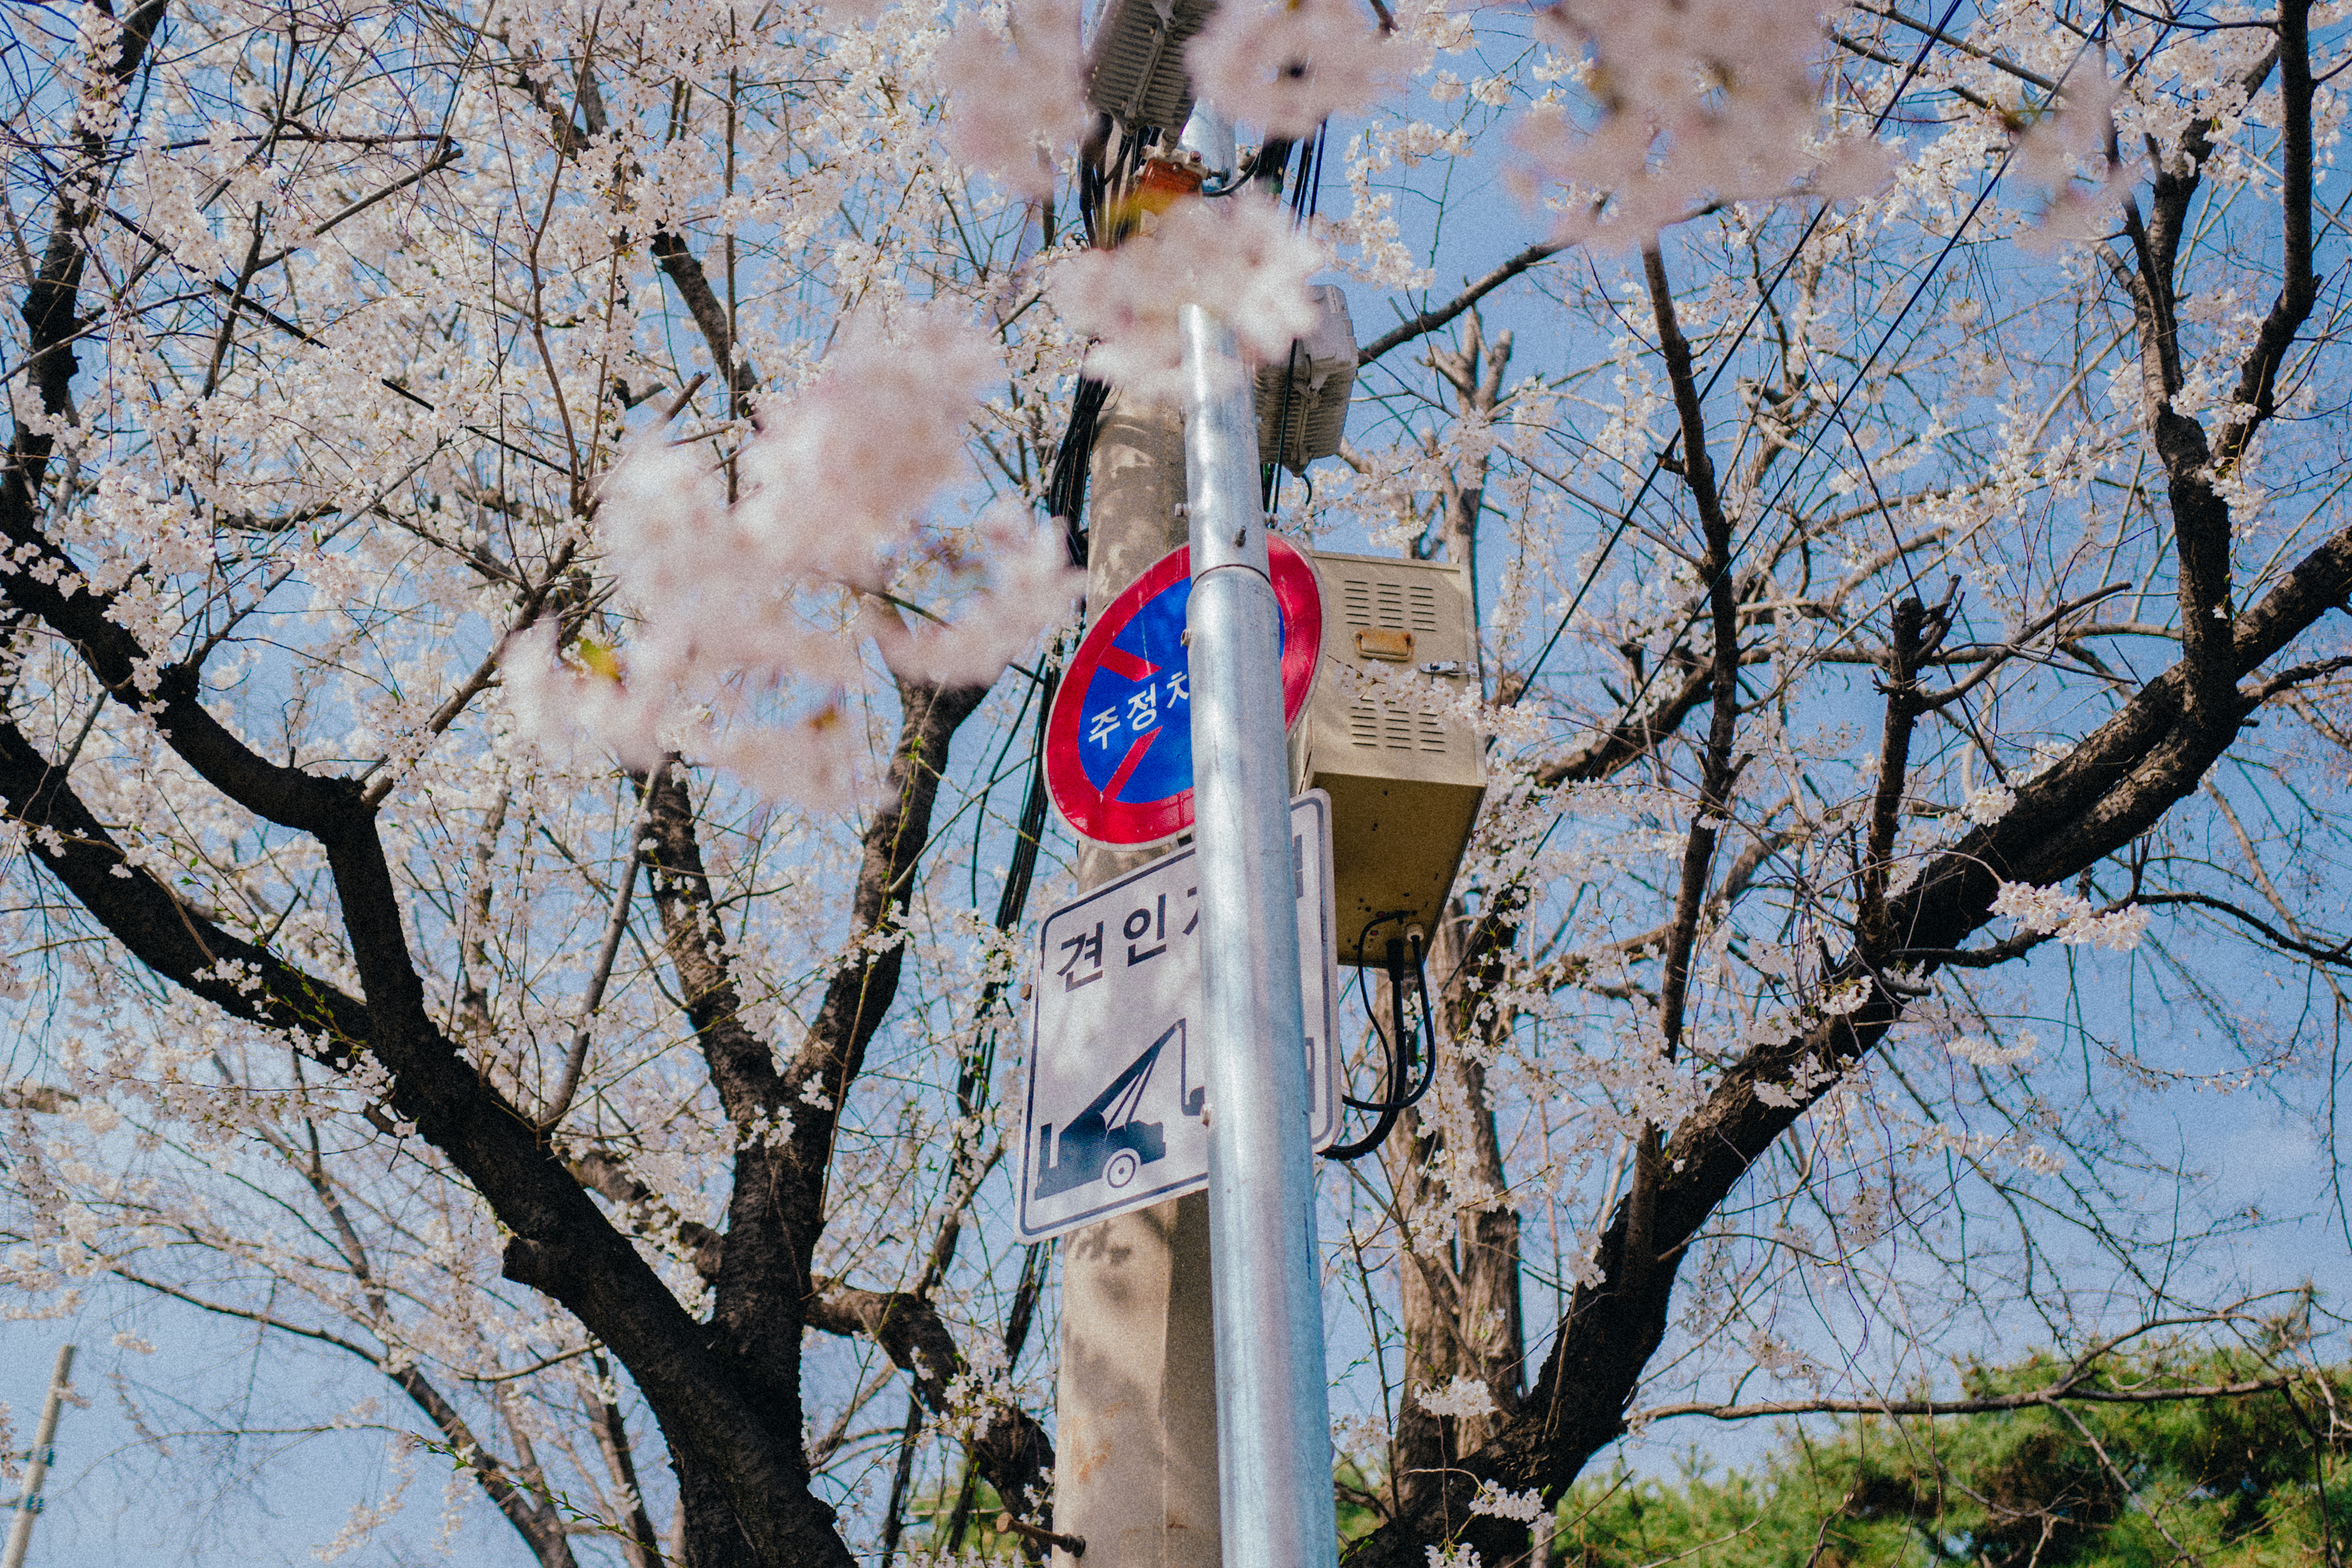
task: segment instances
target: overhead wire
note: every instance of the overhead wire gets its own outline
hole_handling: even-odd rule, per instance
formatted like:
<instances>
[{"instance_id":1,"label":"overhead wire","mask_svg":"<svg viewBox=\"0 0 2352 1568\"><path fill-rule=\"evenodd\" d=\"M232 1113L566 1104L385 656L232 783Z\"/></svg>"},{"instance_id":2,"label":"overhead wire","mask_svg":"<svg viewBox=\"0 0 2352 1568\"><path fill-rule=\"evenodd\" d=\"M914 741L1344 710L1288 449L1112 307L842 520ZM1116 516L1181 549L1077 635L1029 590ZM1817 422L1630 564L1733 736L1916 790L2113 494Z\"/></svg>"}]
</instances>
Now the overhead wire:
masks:
<instances>
[{"instance_id":1,"label":"overhead wire","mask_svg":"<svg viewBox=\"0 0 2352 1568\"><path fill-rule=\"evenodd\" d=\"M1633 514L1680 442L1677 434L1653 458L1643 479L1570 604L1515 689L1501 700L1500 706L1513 707L1533 686L1551 651L1572 620L1616 546L1631 526ZM1762 313L1829 212L1829 203L1820 204L1769 283L1762 289L1699 393L1701 402L1711 395ZM1935 33L1926 37L1872 124L1873 133L1883 128L1938 40ZM1952 0L1935 29L1937 35L1947 30L1966 0Z\"/></svg>"},{"instance_id":2,"label":"overhead wire","mask_svg":"<svg viewBox=\"0 0 2352 1568\"><path fill-rule=\"evenodd\" d=\"M1846 382L1824 420L1818 426L1803 450L1791 464L1770 502L1759 510L1748 535L1731 553L1736 559L1762 525L1762 519L1772 514L1793 484L1805 461L1818 447L1823 430L1840 419L1845 404L1854 389L1862 385L1904 321L1998 186L2013 156L2014 148L2005 151L1969 207L1942 246L1858 370ZM1702 399L1712 390L1769 298L1770 288L1776 288L1821 220L1826 209L1817 213L1784 262L1772 285L1761 293L1733 343L1701 391ZM1874 123L1883 123L1901 98L1902 92L1937 38L1930 35ZM2103 41L2106 26L2106 15L2103 12L2098 23L2083 39L2058 79L2064 81L2088 49ZM1660 660L1646 675L1621 706L1621 713L1628 718L1638 710L1641 702L1666 664ZM1555 813L1527 859L1530 865L1542 852L1559 826L1566 820L1566 813ZM1546 654L1564 629L1573 613L1573 605L1545 644ZM1542 659L1540 654L1537 665L1532 665L1518 691L1514 693L1512 701L1530 685ZM1636 498L1634 505L1660 469L1661 462L1654 458L1652 468ZM1938 25L1938 33L1946 29L1961 1L1956 0ZM1467 951L1441 982L1443 987L1469 958ZM1611 543L1630 525L1632 509L1630 505ZM1601 561L1597 561L1583 587L1589 588L1597 577ZM1697 621L1696 611L1684 621L1685 631ZM1675 444L1671 441L1660 458L1671 454ZM1577 602L1580 603L1583 592L1580 588Z\"/></svg>"},{"instance_id":3,"label":"overhead wire","mask_svg":"<svg viewBox=\"0 0 2352 1568\"><path fill-rule=\"evenodd\" d=\"M1545 659L1572 620L1578 607L1595 583L1611 552L1631 525L1635 510L1679 443L1678 435L1653 459L1647 473L1575 595L1516 689L1498 705L1511 707L1531 688ZM1856 374L1848 379L1832 410L1839 412L1854 387L1861 385L1903 321L1955 247L2007 170L2011 155L2006 152L1967 214L1957 226ZM1827 214L1827 203L1819 206L1768 284L1762 289L1698 394L1702 401L1712 393L1769 300ZM1953 0L1937 24L1937 33L1927 36L1873 121L1874 130L1885 125L1938 40L1937 35L1946 31L1965 0ZM1621 724L1635 713L1667 661L1655 663L1620 706ZM1760 510L1759 517L1769 516L1793 482L1805 459L1819 446L1819 427L1805 450L1792 462L1771 504ZM1531 868L1566 818L1564 812L1555 812L1526 859ZM2105 16L2095 30L2079 46L2074 59L2105 34ZM1443 989L1471 958L1466 948L1453 968L1439 983ZM1697 620L1696 612L1684 622L1685 630Z\"/></svg>"},{"instance_id":4,"label":"overhead wire","mask_svg":"<svg viewBox=\"0 0 2352 1568\"><path fill-rule=\"evenodd\" d=\"M1062 670L1065 643L1056 638L1013 720L1016 731L1033 700L1036 706L1024 794L992 922L998 933L1008 933L1021 923L1033 886L1049 806L1044 764L1045 739ZM1067 556L1074 566L1085 566L1087 543L1082 518L1094 426L1108 391L1107 384L1082 375L1048 487L1051 513L1062 523ZM972 1043L961 1062L955 1093L960 1122L968 1123L980 1112L987 1085L993 1077L1008 976L995 973L982 984ZM1044 1278L1050 1241L1027 1244L1003 1340L1007 1363L1017 1361L1025 1341ZM950 1552L960 1551L971 1520L978 1477L977 1460L968 1453L950 1524ZM910 1417L900 1465L906 1465L920 1424ZM985 789L978 821L986 821Z\"/></svg>"},{"instance_id":5,"label":"overhead wire","mask_svg":"<svg viewBox=\"0 0 2352 1568\"><path fill-rule=\"evenodd\" d=\"M2005 175L2014 153L2013 148L2005 151L1972 203L1906 297L1903 305L1889 321L1874 346L1853 374L1847 378L1827 413L1808 438L1804 447L1786 467L1784 477L1768 502L1758 510L1748 530L1731 552L1731 558L1736 559L1745 552L1763 525L1763 521L1777 510L1801 472L1805 460L1817 451L1824 433L1833 425L1842 426L1844 408L1854 391L1865 384L1871 371L1891 343L1895 335L1966 234ZM1639 705L1668 663L1662 660L1653 665L1622 706L1621 710L1627 717L1638 710ZM2061 75L2060 81L2064 81L2087 50L2103 38L2105 24L2104 14L2101 21L2083 41ZM1700 395L1703 399L1711 390L1739 345L1736 339L1732 350L1728 351ZM1685 619L1680 630L1686 631L1696 623L1700 612L1695 609ZM1810 237L1813 225L1809 225L1806 234L1790 254L1790 261L1801 251L1804 237ZM1532 681L1534 669L1532 666L1529 674L1513 698L1521 695ZM1911 574L1907 560L1901 563L1916 591L1917 585L1916 576ZM1564 616L1560 626L1554 630L1553 641L1565 627L1568 619ZM1630 511L1618 531L1621 536L1625 524L1631 521ZM1654 463L1650 478L1654 478L1658 468ZM1755 319L1755 310L1750 310L1749 323ZM1893 528L1892 517L1887 516L1889 529ZM1764 297L1759 297L1758 310L1761 308ZM1589 588L1592 579L1589 576L1586 584ZM1649 480L1645 479L1643 489L1645 493ZM1666 451L1671 452L1674 445L1670 443ZM1888 110L1892 109L1894 100L1890 100ZM1894 542L1899 546L1900 541L1898 536ZM1724 571L1730 570L1727 561ZM1780 275L1785 276L1786 263Z\"/></svg>"},{"instance_id":6,"label":"overhead wire","mask_svg":"<svg viewBox=\"0 0 2352 1568\"><path fill-rule=\"evenodd\" d=\"M1066 639L1057 638L1038 667L1013 723L1015 734L1035 703L1024 793L992 925L1000 933L1009 933L1022 922L1034 880L1049 805L1045 769L1045 740L1062 671ZM1109 390L1108 382L1081 374L1075 391L1071 411L1049 475L1045 498L1049 515L1061 525L1067 561L1083 569L1089 556L1084 517L1088 468L1099 417ZM973 1040L960 1063L955 1095L960 1122L969 1123L981 1111L987 1085L993 1077L1008 977L1000 972L984 981L977 1005ZM1027 1245L1004 1337L1007 1361L1017 1360L1028 1333L1051 1243ZM957 1551L969 1526L978 1476L977 1465L968 1454L950 1530ZM987 820L986 795L994 787L992 775L976 814L974 863L976 878L980 834ZM907 1464L919 1423L910 1418L900 1466ZM1093 226L1091 211L1081 195L1090 233Z\"/></svg>"}]
</instances>

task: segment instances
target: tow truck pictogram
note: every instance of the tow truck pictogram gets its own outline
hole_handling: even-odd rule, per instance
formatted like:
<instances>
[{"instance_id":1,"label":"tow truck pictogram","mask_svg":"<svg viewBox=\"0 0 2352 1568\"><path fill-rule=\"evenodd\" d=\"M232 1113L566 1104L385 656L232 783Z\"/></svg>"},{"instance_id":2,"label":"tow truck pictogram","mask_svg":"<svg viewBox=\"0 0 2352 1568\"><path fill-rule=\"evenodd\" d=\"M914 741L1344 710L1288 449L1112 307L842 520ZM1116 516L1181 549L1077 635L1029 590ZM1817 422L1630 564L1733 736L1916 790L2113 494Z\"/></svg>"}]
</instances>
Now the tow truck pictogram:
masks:
<instances>
[{"instance_id":1,"label":"tow truck pictogram","mask_svg":"<svg viewBox=\"0 0 2352 1568\"><path fill-rule=\"evenodd\" d=\"M1099 1178L1115 1190L1128 1187L1142 1166L1163 1159L1167 1151L1163 1122L1135 1120L1162 1050L1173 1040L1179 1054L1179 1099L1186 1115L1197 1115L1205 1091L1190 1087L1185 1051L1185 1020L1179 1019L1158 1037L1056 1136L1051 1122L1038 1126L1034 1196L1049 1197Z\"/></svg>"}]
</instances>

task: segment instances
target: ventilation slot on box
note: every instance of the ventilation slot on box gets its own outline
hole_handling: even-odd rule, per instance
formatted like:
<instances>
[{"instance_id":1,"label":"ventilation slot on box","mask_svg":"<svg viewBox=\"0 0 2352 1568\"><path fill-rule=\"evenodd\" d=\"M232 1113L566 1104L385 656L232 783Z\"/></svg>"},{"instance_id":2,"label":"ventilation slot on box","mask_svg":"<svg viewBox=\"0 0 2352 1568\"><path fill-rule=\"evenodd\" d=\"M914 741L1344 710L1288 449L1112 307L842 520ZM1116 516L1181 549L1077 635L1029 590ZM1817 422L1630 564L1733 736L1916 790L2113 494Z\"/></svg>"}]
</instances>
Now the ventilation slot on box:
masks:
<instances>
[{"instance_id":1,"label":"ventilation slot on box","mask_svg":"<svg viewBox=\"0 0 2352 1568\"><path fill-rule=\"evenodd\" d=\"M1438 628L1435 589L1430 584L1417 582L1410 584L1411 603L1411 629L1417 632L1434 633Z\"/></svg>"},{"instance_id":2,"label":"ventilation slot on box","mask_svg":"<svg viewBox=\"0 0 2352 1568\"><path fill-rule=\"evenodd\" d=\"M1366 696L1349 707L1348 720L1349 739L1352 745L1360 748L1443 754L1447 751L1448 736L1444 720L1433 709L1415 710L1393 700L1378 700Z\"/></svg>"},{"instance_id":3,"label":"ventilation slot on box","mask_svg":"<svg viewBox=\"0 0 2352 1568\"><path fill-rule=\"evenodd\" d=\"M1435 634L1440 628L1436 588L1427 583L1347 577L1341 579L1341 619L1347 626L1371 629L1407 630L1416 633Z\"/></svg>"}]
</instances>

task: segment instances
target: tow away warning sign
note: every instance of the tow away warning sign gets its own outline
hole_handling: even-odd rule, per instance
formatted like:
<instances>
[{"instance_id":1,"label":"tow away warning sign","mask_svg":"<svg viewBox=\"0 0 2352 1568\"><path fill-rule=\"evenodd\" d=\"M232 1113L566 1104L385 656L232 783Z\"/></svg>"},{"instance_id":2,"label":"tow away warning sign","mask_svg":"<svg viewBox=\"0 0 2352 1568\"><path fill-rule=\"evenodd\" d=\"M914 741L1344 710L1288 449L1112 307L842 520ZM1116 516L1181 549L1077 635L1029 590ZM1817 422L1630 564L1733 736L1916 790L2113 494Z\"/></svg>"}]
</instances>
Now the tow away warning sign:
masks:
<instances>
[{"instance_id":1,"label":"tow away warning sign","mask_svg":"<svg viewBox=\"0 0 2352 1568\"><path fill-rule=\"evenodd\" d=\"M1043 923L1019 1175L1018 1229L1033 1242L1205 1186L1207 1167L1197 859L1191 848L1160 859L1055 910ZM1313 1147L1328 1147L1339 1128L1334 1038L1338 999L1328 798L1318 790L1292 801L1293 888L1298 920Z\"/></svg>"}]
</instances>

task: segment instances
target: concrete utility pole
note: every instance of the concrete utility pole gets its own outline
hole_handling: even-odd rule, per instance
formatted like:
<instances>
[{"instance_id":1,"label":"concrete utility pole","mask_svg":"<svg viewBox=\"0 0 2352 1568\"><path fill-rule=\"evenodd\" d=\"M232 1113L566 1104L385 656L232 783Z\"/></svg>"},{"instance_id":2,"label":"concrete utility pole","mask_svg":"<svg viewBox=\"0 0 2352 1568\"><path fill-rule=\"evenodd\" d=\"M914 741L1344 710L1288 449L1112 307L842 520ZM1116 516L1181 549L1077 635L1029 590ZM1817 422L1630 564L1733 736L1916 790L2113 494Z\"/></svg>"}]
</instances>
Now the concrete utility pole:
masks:
<instances>
[{"instance_id":1,"label":"concrete utility pole","mask_svg":"<svg viewBox=\"0 0 2352 1568\"><path fill-rule=\"evenodd\" d=\"M1062 1351L1058 1373L1055 1531L1087 1542L1083 1568L1218 1568L1221 1559L1214 1359L1210 1294L1208 1199L1199 1193L1080 1229L1063 1242ZM1184 429L1180 411L1115 394L1099 417L1090 470L1087 604L1097 612L1159 559L1186 542ZM1077 860L1081 890L1097 888L1167 850L1118 851L1087 845ZM1076 1568L1076 1561L1056 1550L1056 1568Z\"/></svg>"},{"instance_id":2,"label":"concrete utility pole","mask_svg":"<svg viewBox=\"0 0 2352 1568\"><path fill-rule=\"evenodd\" d=\"M55 1437L64 1399L70 1384L70 1372L77 1347L68 1343L59 1349L39 1425L27 1462L23 1490L5 1552L0 1557L0 1568L24 1568L33 1527L42 1507L42 1488L51 1462Z\"/></svg>"}]
</instances>

